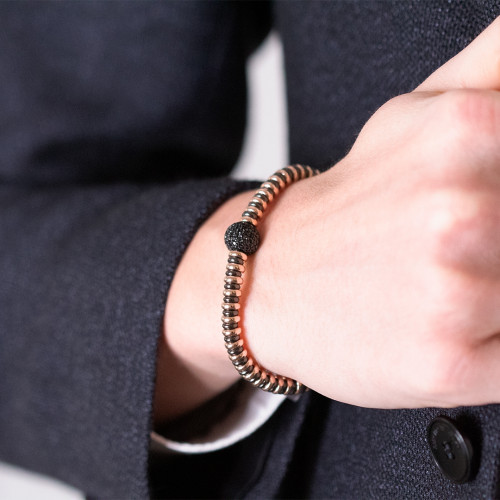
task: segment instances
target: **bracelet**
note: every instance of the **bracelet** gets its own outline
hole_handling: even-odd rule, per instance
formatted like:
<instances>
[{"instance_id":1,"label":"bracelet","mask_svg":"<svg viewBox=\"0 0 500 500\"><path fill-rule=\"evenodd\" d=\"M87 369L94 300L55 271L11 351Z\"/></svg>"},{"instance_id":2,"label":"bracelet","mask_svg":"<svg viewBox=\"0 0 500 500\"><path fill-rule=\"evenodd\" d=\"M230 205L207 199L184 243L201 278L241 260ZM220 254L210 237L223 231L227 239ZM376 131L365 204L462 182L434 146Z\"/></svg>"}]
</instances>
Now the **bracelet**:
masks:
<instances>
[{"instance_id":1,"label":"bracelet","mask_svg":"<svg viewBox=\"0 0 500 500\"><path fill-rule=\"evenodd\" d=\"M230 360L240 375L246 380L262 390L276 394L292 395L301 393L307 390L306 386L295 380L269 371L258 364L245 346L245 341L241 338L242 330L240 326L240 300L246 261L248 256L256 252L260 242L260 236L257 225L268 205L284 188L297 181L319 174L319 170L314 170L310 167L296 164L280 169L265 181L261 185L248 204L239 221L230 225L226 231L224 239L229 252L224 282L222 323L225 346Z\"/></svg>"}]
</instances>

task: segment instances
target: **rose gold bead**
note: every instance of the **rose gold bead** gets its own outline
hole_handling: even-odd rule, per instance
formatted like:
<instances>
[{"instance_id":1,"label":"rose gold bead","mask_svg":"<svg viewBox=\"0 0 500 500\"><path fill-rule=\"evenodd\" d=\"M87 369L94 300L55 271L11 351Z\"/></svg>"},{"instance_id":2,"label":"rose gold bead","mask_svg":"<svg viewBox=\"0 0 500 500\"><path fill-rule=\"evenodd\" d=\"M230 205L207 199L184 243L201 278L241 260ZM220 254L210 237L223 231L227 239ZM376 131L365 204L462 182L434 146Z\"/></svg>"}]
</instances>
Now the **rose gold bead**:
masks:
<instances>
[{"instance_id":1,"label":"rose gold bead","mask_svg":"<svg viewBox=\"0 0 500 500\"><path fill-rule=\"evenodd\" d=\"M272 202L274 198L274 190L272 193L267 190L260 188L256 193L256 194L258 193L267 197L270 203L271 202Z\"/></svg>"},{"instance_id":2,"label":"rose gold bead","mask_svg":"<svg viewBox=\"0 0 500 500\"><path fill-rule=\"evenodd\" d=\"M230 251L228 255L228 259L230 257L238 257L242 259L244 261L246 261L248 257L247 256L245 253L237 251Z\"/></svg>"},{"instance_id":3,"label":"rose gold bead","mask_svg":"<svg viewBox=\"0 0 500 500\"><path fill-rule=\"evenodd\" d=\"M224 340L225 344L237 342L241 338L238 336L231 336L230 338L226 337L224 337ZM227 350L227 347L226 348Z\"/></svg>"},{"instance_id":4,"label":"rose gold bead","mask_svg":"<svg viewBox=\"0 0 500 500\"><path fill-rule=\"evenodd\" d=\"M267 208L268 203L260 198L254 197L249 201L252 202L261 204L264 210Z\"/></svg>"},{"instance_id":5,"label":"rose gold bead","mask_svg":"<svg viewBox=\"0 0 500 500\"><path fill-rule=\"evenodd\" d=\"M301 180L302 179L306 178L307 176L305 168L301 165L300 164L296 164L295 167L297 167L298 170L299 168L300 174L299 176Z\"/></svg>"},{"instance_id":6,"label":"rose gold bead","mask_svg":"<svg viewBox=\"0 0 500 500\"><path fill-rule=\"evenodd\" d=\"M285 181L287 185L291 184L293 181L289 173L285 169L281 169L277 171L275 175L280 174L286 179Z\"/></svg>"},{"instance_id":7,"label":"rose gold bead","mask_svg":"<svg viewBox=\"0 0 500 500\"><path fill-rule=\"evenodd\" d=\"M277 386L274 388L272 392L275 394L280 394L284 389L285 384L283 378L284 377L277 376L276 379Z\"/></svg>"},{"instance_id":8,"label":"rose gold bead","mask_svg":"<svg viewBox=\"0 0 500 500\"><path fill-rule=\"evenodd\" d=\"M226 349L233 349L237 347L243 347L244 344L242 339L239 340L235 342L229 343L226 342L225 345Z\"/></svg>"},{"instance_id":9,"label":"rose gold bead","mask_svg":"<svg viewBox=\"0 0 500 500\"><path fill-rule=\"evenodd\" d=\"M263 211L253 206L247 206L247 207L245 211L251 212L256 214L259 219L262 217L263 213Z\"/></svg>"},{"instance_id":10,"label":"rose gold bead","mask_svg":"<svg viewBox=\"0 0 500 500\"><path fill-rule=\"evenodd\" d=\"M246 358L247 356L247 362L244 364L239 366L235 366L235 367L240 374L241 375L244 377L246 376L241 373L247 371L249 367L253 366L254 362L254 361L251 356L247 353ZM253 373L253 368L252 371L249 373Z\"/></svg>"},{"instance_id":11,"label":"rose gold bead","mask_svg":"<svg viewBox=\"0 0 500 500\"><path fill-rule=\"evenodd\" d=\"M262 373L260 370L261 369L257 370L254 369L250 377L247 378L247 381L252 384L254 384L255 381L260 380Z\"/></svg>"},{"instance_id":12,"label":"rose gold bead","mask_svg":"<svg viewBox=\"0 0 500 500\"><path fill-rule=\"evenodd\" d=\"M262 368L260 377L253 382L252 383L253 385L257 387L258 386L265 381L268 377L268 373L264 370Z\"/></svg>"},{"instance_id":13,"label":"rose gold bead","mask_svg":"<svg viewBox=\"0 0 500 500\"><path fill-rule=\"evenodd\" d=\"M295 394L296 390L296 385L294 380L287 378L286 377L284 381L286 385L286 386L285 390L283 394L286 395Z\"/></svg>"},{"instance_id":14,"label":"rose gold bead","mask_svg":"<svg viewBox=\"0 0 500 500\"><path fill-rule=\"evenodd\" d=\"M240 220L243 222L251 223L252 225L256 226L258 221L251 218L252 217L242 216Z\"/></svg>"},{"instance_id":15,"label":"rose gold bead","mask_svg":"<svg viewBox=\"0 0 500 500\"><path fill-rule=\"evenodd\" d=\"M242 376L248 381L250 381L258 376L260 379L260 367L255 362L253 359L251 359L253 367L253 369L251 372L244 375Z\"/></svg>"},{"instance_id":16,"label":"rose gold bead","mask_svg":"<svg viewBox=\"0 0 500 500\"><path fill-rule=\"evenodd\" d=\"M225 336L236 335L240 335L242 330L241 329L240 327L237 327L233 329L223 329L222 334Z\"/></svg>"},{"instance_id":17,"label":"rose gold bead","mask_svg":"<svg viewBox=\"0 0 500 500\"><path fill-rule=\"evenodd\" d=\"M241 277L229 276L225 276L224 281L225 283L230 284L240 284L240 286L243 282L243 280Z\"/></svg>"},{"instance_id":18,"label":"rose gold bead","mask_svg":"<svg viewBox=\"0 0 500 500\"><path fill-rule=\"evenodd\" d=\"M239 323L241 318L239 317L241 316L236 316L232 317L222 316L221 318L223 325L234 323Z\"/></svg>"},{"instance_id":19,"label":"rose gold bead","mask_svg":"<svg viewBox=\"0 0 500 500\"><path fill-rule=\"evenodd\" d=\"M225 310L239 310L241 306L239 303L224 303L223 301L222 305L222 309Z\"/></svg>"},{"instance_id":20,"label":"rose gold bead","mask_svg":"<svg viewBox=\"0 0 500 500\"><path fill-rule=\"evenodd\" d=\"M290 170L291 174L289 172L289 174L291 177L291 181L292 183L297 181L301 179L300 178L299 174L293 166L294 165L290 165L286 168Z\"/></svg>"},{"instance_id":21,"label":"rose gold bead","mask_svg":"<svg viewBox=\"0 0 500 500\"><path fill-rule=\"evenodd\" d=\"M298 388L296 394L301 394L308 391L309 390L304 384L297 382L297 386Z\"/></svg>"},{"instance_id":22,"label":"rose gold bead","mask_svg":"<svg viewBox=\"0 0 500 500\"><path fill-rule=\"evenodd\" d=\"M274 374L270 373L268 373L269 380L267 384L263 387L262 388L263 390L268 391L274 385L277 380Z\"/></svg>"},{"instance_id":23,"label":"rose gold bead","mask_svg":"<svg viewBox=\"0 0 500 500\"><path fill-rule=\"evenodd\" d=\"M272 183L267 181L263 183L260 186L268 191L272 191L274 195L278 195L279 193L279 189Z\"/></svg>"},{"instance_id":24,"label":"rose gold bead","mask_svg":"<svg viewBox=\"0 0 500 500\"><path fill-rule=\"evenodd\" d=\"M228 354L229 359L233 362L238 361L244 357L247 357L247 351L245 348L242 352L236 355L232 355Z\"/></svg>"},{"instance_id":25,"label":"rose gold bead","mask_svg":"<svg viewBox=\"0 0 500 500\"><path fill-rule=\"evenodd\" d=\"M306 386L297 381L295 381L296 387L295 394L300 394L307 390Z\"/></svg>"},{"instance_id":26,"label":"rose gold bead","mask_svg":"<svg viewBox=\"0 0 500 500\"><path fill-rule=\"evenodd\" d=\"M285 183L281 177L275 174L274 174L268 179L273 180L278 183L281 189L283 189L287 186L286 185Z\"/></svg>"},{"instance_id":27,"label":"rose gold bead","mask_svg":"<svg viewBox=\"0 0 500 500\"><path fill-rule=\"evenodd\" d=\"M242 273L246 272L245 271L245 266L243 265L231 263L228 263L226 266L226 270L233 271L238 271Z\"/></svg>"},{"instance_id":28,"label":"rose gold bead","mask_svg":"<svg viewBox=\"0 0 500 500\"><path fill-rule=\"evenodd\" d=\"M240 297L241 295L241 290L228 290L224 289L223 294L223 296L228 297Z\"/></svg>"}]
</instances>

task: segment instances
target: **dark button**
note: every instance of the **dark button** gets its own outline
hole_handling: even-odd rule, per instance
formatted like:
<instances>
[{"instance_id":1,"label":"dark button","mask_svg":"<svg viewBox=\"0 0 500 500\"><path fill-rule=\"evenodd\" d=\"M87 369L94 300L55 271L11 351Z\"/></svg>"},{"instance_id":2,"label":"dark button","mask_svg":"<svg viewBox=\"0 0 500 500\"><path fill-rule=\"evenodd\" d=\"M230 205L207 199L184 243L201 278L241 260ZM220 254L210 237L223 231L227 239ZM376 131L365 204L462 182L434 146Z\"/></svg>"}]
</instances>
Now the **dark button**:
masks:
<instances>
[{"instance_id":1,"label":"dark button","mask_svg":"<svg viewBox=\"0 0 500 500\"><path fill-rule=\"evenodd\" d=\"M469 480L471 474L473 455L473 450L469 440L458 428L456 424L452 419L443 416L439 416L432 421L428 429L427 438L434 460L436 464L445 477L456 483L463 483Z\"/></svg>"}]
</instances>

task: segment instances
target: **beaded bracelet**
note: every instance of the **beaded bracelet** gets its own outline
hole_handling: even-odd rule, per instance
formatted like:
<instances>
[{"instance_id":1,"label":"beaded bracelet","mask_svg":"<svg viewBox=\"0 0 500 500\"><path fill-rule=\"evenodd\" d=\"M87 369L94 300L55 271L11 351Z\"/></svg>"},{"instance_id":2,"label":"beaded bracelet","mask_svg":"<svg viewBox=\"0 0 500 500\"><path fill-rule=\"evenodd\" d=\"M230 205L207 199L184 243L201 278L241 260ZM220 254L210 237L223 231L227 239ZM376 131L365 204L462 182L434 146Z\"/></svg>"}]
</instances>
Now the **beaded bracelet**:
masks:
<instances>
[{"instance_id":1,"label":"beaded bracelet","mask_svg":"<svg viewBox=\"0 0 500 500\"><path fill-rule=\"evenodd\" d=\"M258 364L245 346L245 341L241 338L242 330L239 325L240 321L240 300L247 257L257 251L260 241L260 236L257 225L269 203L287 186L299 180L319 174L319 170L313 170L310 166L292 165L277 171L261 185L248 204L239 221L230 225L226 231L224 239L229 252L226 268L222 307L223 311L222 319L223 333L225 345L229 358L236 369L243 378L262 390L276 394L292 395L304 392L307 388L296 380L270 372Z\"/></svg>"}]
</instances>

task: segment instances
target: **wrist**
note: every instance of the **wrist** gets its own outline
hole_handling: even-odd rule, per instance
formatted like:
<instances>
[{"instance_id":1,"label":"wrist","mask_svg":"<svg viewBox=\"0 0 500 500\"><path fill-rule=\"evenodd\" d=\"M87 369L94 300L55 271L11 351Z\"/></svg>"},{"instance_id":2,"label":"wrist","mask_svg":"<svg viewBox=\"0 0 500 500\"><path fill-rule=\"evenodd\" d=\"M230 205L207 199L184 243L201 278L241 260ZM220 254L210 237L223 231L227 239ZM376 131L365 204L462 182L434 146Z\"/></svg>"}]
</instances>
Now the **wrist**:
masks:
<instances>
[{"instance_id":1,"label":"wrist","mask_svg":"<svg viewBox=\"0 0 500 500\"><path fill-rule=\"evenodd\" d=\"M223 391L238 380L238 376L228 359L221 340L220 327L216 317L220 310L221 294L220 290L221 274L227 254L223 239L225 229L234 221L235 215L240 211L251 193L245 192L230 199L211 215L199 229L186 250L177 269L168 294L162 333L159 343L157 362L157 382L155 394L155 422L170 420L195 408Z\"/></svg>"},{"instance_id":2,"label":"wrist","mask_svg":"<svg viewBox=\"0 0 500 500\"><path fill-rule=\"evenodd\" d=\"M273 203L259 225L261 244L258 251L248 259L242 303L242 324L247 348L258 363L270 371L303 382L301 377L302 371L296 362L300 359L297 352L301 350L301 329L297 327L297 319L304 307L307 312L307 306L299 300L301 291L296 285L307 268L303 260L309 258L306 248L315 244L308 226L313 217L319 188L318 177L313 177L294 184L287 188Z\"/></svg>"}]
</instances>

